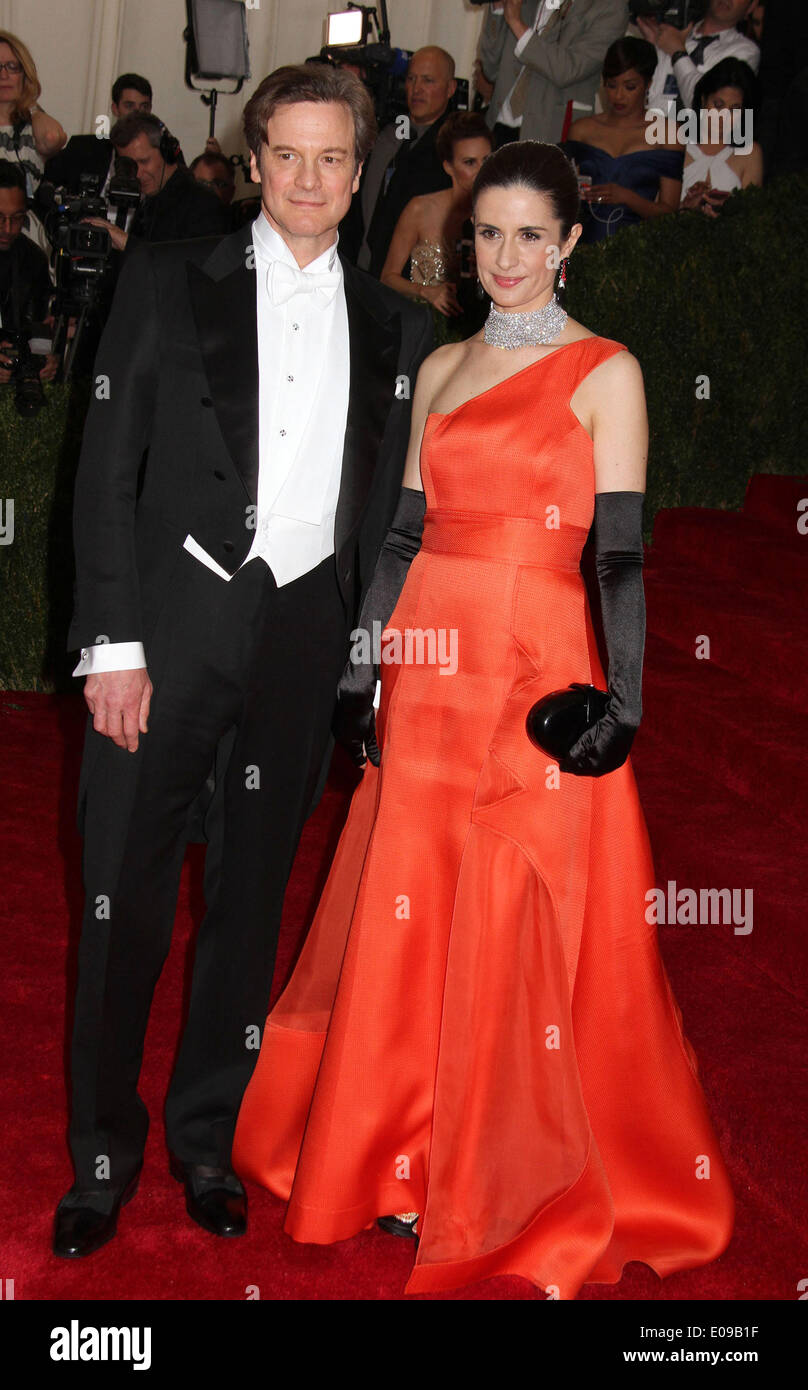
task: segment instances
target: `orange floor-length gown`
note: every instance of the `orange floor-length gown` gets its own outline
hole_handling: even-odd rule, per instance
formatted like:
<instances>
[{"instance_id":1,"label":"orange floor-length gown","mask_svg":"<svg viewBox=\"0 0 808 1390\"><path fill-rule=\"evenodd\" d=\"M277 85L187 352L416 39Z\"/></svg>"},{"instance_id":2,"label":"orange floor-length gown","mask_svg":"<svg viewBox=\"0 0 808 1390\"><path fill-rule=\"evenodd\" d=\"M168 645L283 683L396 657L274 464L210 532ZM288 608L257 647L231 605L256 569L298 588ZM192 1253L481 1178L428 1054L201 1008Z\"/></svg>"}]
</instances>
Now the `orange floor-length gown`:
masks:
<instances>
[{"instance_id":1,"label":"orange floor-length gown","mask_svg":"<svg viewBox=\"0 0 808 1390\"><path fill-rule=\"evenodd\" d=\"M662 1276L715 1260L731 1239L734 1198L647 909L654 868L631 762L599 779L565 774L525 736L525 717L537 698L577 680L605 687L579 562L594 512L593 445L569 404L582 379L624 346L599 336L563 345L448 413L428 416L420 457L427 504L423 540L387 628L456 631L458 668L452 674L449 636L440 660L383 665L378 727L382 767L365 766L309 936L289 983L267 1019L259 1060L241 1108L234 1145L235 1169L289 1202L284 1229L299 1242L329 1243L356 1235L382 1214L418 1211L420 1239L406 1294L445 1290L494 1275L521 1274L554 1297L573 1299L585 1282L618 1282L625 1262L642 1260Z\"/></svg>"}]
</instances>

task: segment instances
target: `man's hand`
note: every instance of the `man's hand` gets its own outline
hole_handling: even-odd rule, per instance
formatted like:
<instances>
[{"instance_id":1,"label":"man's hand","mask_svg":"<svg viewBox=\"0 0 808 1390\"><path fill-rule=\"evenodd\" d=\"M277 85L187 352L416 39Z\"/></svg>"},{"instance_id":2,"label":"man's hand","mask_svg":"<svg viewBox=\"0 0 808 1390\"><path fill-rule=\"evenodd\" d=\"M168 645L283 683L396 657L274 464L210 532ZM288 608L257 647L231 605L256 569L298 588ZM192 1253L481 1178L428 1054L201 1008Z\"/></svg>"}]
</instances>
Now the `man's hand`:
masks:
<instances>
[{"instance_id":1,"label":"man's hand","mask_svg":"<svg viewBox=\"0 0 808 1390\"><path fill-rule=\"evenodd\" d=\"M636 23L643 37L669 56L679 50L685 49L687 39L693 31L694 23L679 31L674 26L651 19L638 17Z\"/></svg>"},{"instance_id":2,"label":"man's hand","mask_svg":"<svg viewBox=\"0 0 808 1390\"><path fill-rule=\"evenodd\" d=\"M81 220L85 222L108 231L113 247L117 250L123 252L126 248L128 240L128 235L123 229L104 219L93 217L87 217Z\"/></svg>"},{"instance_id":3,"label":"man's hand","mask_svg":"<svg viewBox=\"0 0 808 1390\"><path fill-rule=\"evenodd\" d=\"M486 76L479 59L476 59L473 68L473 84L475 89L482 97L484 101L488 102L493 94L494 88L494 84Z\"/></svg>"},{"instance_id":4,"label":"man's hand","mask_svg":"<svg viewBox=\"0 0 808 1390\"><path fill-rule=\"evenodd\" d=\"M148 717L153 689L146 667L134 670L99 672L86 678L84 692L85 701L92 716L95 731L110 738L119 748L134 752L138 749L139 734L148 732Z\"/></svg>"},{"instance_id":5,"label":"man's hand","mask_svg":"<svg viewBox=\"0 0 808 1390\"><path fill-rule=\"evenodd\" d=\"M9 384L12 378L12 373L10 359L4 355L3 350L11 346L7 341L0 341L0 384Z\"/></svg>"},{"instance_id":6,"label":"man's hand","mask_svg":"<svg viewBox=\"0 0 808 1390\"><path fill-rule=\"evenodd\" d=\"M47 355L45 365L40 369L39 376L41 382L50 382L55 378L60 364L60 359L58 354L51 353Z\"/></svg>"},{"instance_id":7,"label":"man's hand","mask_svg":"<svg viewBox=\"0 0 808 1390\"><path fill-rule=\"evenodd\" d=\"M503 14L506 22L517 40L521 38L523 34L527 32L529 27L521 21L521 0L504 0L504 5Z\"/></svg>"}]
</instances>

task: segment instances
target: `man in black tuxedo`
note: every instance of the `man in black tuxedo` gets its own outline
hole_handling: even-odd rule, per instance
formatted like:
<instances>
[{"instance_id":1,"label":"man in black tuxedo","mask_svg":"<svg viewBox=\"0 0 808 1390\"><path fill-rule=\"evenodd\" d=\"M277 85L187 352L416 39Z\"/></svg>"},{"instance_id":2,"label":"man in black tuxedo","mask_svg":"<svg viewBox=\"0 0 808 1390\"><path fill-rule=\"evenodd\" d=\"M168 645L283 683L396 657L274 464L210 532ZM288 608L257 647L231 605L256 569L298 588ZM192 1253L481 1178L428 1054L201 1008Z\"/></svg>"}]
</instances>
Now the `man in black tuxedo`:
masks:
<instances>
[{"instance_id":1,"label":"man in black tuxedo","mask_svg":"<svg viewBox=\"0 0 808 1390\"><path fill-rule=\"evenodd\" d=\"M433 339L429 315L342 260L335 236L375 133L372 105L363 85L348 72L313 65L281 68L263 82L245 108L245 130L263 200L257 222L222 239L139 247L128 254L95 367L95 395L87 421L74 501L78 584L71 641L80 647L89 720L79 792L86 902L80 949L72 1055L71 1149L77 1177L58 1209L53 1250L66 1257L88 1254L114 1236L119 1209L136 1188L149 1121L136 1087L152 994L169 946L190 809L217 758L219 781L209 822L205 882L207 910L196 944L189 1012L167 1101L166 1126L173 1173L183 1181L189 1215L216 1235L239 1235L246 1227L246 1197L229 1161L237 1111L257 1056L268 1002L284 890L301 830L331 752L331 721L352 627L399 497L409 430L411 385Z\"/></svg>"},{"instance_id":2,"label":"man in black tuxedo","mask_svg":"<svg viewBox=\"0 0 808 1390\"><path fill-rule=\"evenodd\" d=\"M81 174L91 174L99 179L102 191L106 188L113 173L114 148L111 139L97 134L72 136L63 149L46 163L44 177L58 187L65 187L72 191L78 189ZM152 88L148 80L135 73L126 73L118 77L112 87L110 107L114 123L129 116L150 114L152 109Z\"/></svg>"}]
</instances>

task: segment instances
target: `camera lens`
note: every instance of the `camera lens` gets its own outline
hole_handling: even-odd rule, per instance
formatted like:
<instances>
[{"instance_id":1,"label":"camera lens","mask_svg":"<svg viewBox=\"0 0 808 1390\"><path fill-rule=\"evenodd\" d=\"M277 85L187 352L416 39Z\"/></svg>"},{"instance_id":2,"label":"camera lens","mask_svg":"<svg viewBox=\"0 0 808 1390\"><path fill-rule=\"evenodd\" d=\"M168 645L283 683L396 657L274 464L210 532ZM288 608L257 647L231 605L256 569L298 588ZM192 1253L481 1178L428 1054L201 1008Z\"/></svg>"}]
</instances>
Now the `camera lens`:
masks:
<instances>
[{"instance_id":1,"label":"camera lens","mask_svg":"<svg viewBox=\"0 0 808 1390\"><path fill-rule=\"evenodd\" d=\"M15 407L19 415L24 418L30 418L36 415L45 403L45 397L43 387L37 375L30 375L26 374L17 380L15 394Z\"/></svg>"}]
</instances>

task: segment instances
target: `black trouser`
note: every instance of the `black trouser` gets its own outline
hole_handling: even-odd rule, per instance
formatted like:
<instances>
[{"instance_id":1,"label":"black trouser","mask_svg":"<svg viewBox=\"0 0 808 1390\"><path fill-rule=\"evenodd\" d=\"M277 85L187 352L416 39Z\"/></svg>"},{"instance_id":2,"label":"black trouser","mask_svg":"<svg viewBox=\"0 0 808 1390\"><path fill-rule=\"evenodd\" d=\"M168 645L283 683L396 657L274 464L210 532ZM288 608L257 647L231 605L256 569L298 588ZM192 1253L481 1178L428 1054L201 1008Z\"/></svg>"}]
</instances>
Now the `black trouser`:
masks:
<instances>
[{"instance_id":1,"label":"black trouser","mask_svg":"<svg viewBox=\"0 0 808 1390\"><path fill-rule=\"evenodd\" d=\"M181 1160L217 1165L228 1163L239 1104L253 1069L266 1016L285 887L328 742L337 681L347 656L346 621L337 585L334 557L280 590L263 560L252 561L226 583L184 551L146 654L154 687L149 728L132 755L88 727L82 774L85 910L81 941L72 1053L72 1115L70 1137L78 1190L93 1193L93 1205L106 1207L141 1163L149 1117L136 1088L153 992L170 945L189 813L218 753L232 746L209 814L205 888L207 910L196 943L189 1014L166 1105L168 1146Z\"/></svg>"}]
</instances>

